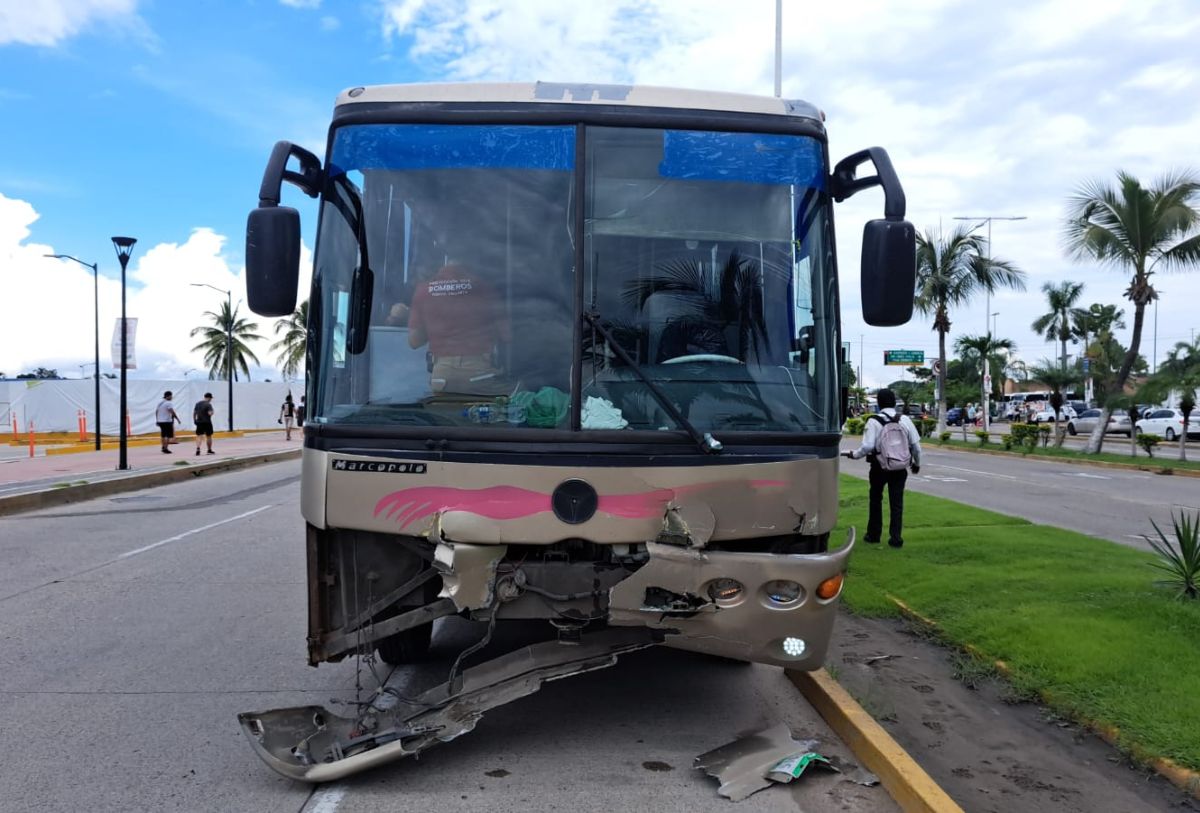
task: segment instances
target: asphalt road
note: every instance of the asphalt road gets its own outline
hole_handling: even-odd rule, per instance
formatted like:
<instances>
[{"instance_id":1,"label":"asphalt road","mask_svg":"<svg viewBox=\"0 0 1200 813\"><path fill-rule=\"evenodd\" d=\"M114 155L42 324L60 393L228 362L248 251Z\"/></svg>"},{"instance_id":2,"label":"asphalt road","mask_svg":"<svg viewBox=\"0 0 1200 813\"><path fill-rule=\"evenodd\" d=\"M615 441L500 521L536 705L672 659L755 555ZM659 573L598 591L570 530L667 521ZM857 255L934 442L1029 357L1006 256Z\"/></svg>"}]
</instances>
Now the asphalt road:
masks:
<instances>
[{"instance_id":1,"label":"asphalt road","mask_svg":"<svg viewBox=\"0 0 1200 813\"><path fill-rule=\"evenodd\" d=\"M1141 471L1063 463L1031 458L940 449L928 443L923 447L921 475L909 476L908 488L1053 526L1074 530L1128 545L1148 549L1141 535L1152 533L1151 518L1164 530L1170 530L1172 511L1200 512L1200 478L1154 474ZM867 462L842 460L841 471L866 479ZM842 448L858 448L859 438L846 439Z\"/></svg>"},{"instance_id":2,"label":"asphalt road","mask_svg":"<svg viewBox=\"0 0 1200 813\"><path fill-rule=\"evenodd\" d=\"M355 663L306 666L303 527L298 508L299 461L290 461L0 520L0 693L5 723L0 729L0 809L18 811L300 811L467 810L676 811L719 810L732 803L717 797L716 782L691 767L694 756L748 733L786 721L796 733L823 738L826 753L850 757L777 668L741 665L664 649L633 653L613 668L548 684L540 693L489 713L475 731L420 756L319 790L277 777L255 757L236 724L237 712L354 698ZM766 789L737 806L747 811L895 811L885 792L828 777L805 777L801 783ZM476 624L448 618L435 633L435 661L400 677L412 683L443 680L455 651L481 633ZM505 632L514 642L529 634L525 627Z\"/></svg>"}]
</instances>

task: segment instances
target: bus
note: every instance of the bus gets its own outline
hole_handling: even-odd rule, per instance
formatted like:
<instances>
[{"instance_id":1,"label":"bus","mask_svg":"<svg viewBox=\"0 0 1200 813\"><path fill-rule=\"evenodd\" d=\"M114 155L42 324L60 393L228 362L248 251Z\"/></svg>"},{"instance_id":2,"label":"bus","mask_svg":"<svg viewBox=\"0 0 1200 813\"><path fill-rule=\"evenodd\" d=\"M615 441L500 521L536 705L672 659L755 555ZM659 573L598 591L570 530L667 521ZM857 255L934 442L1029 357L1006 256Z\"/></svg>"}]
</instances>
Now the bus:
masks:
<instances>
[{"instance_id":1,"label":"bus","mask_svg":"<svg viewBox=\"0 0 1200 813\"><path fill-rule=\"evenodd\" d=\"M534 84L432 84L355 87L337 97L323 160L291 141L275 144L246 228L247 300L262 317L290 316L297 306L301 234L298 210L280 203L285 180L319 202L308 309L306 415L300 492L306 530L308 659L312 666L349 657L407 665L426 655L435 619L458 615L486 625L483 640L458 655L443 685L388 708L366 703L351 717L313 706L244 713L239 721L259 756L283 776L319 783L406 756L470 729L481 711L535 690L541 682L610 665L621 652L660 645L807 671L823 663L855 534L831 545L838 509L838 444L847 407L833 205L867 188L882 187L884 216L863 226L861 284L863 318L874 326L898 326L911 318L915 272L914 229L905 216L905 195L885 149L870 147L831 165L823 113L802 101L695 90L538 82ZM543 619L549 640L468 668L460 665L510 619Z\"/></svg>"}]
</instances>

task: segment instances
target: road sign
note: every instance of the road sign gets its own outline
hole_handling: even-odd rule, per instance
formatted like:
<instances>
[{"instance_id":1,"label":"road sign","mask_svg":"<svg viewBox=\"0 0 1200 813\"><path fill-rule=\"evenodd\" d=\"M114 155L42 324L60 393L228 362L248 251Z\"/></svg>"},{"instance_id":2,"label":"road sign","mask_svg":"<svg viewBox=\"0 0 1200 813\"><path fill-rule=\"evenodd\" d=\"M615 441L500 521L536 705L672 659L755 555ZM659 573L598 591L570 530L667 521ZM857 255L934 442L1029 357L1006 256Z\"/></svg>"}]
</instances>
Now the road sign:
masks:
<instances>
[{"instance_id":1,"label":"road sign","mask_svg":"<svg viewBox=\"0 0 1200 813\"><path fill-rule=\"evenodd\" d=\"M886 350L884 353L884 364L892 366L904 366L923 365L925 358L924 351L914 350Z\"/></svg>"}]
</instances>

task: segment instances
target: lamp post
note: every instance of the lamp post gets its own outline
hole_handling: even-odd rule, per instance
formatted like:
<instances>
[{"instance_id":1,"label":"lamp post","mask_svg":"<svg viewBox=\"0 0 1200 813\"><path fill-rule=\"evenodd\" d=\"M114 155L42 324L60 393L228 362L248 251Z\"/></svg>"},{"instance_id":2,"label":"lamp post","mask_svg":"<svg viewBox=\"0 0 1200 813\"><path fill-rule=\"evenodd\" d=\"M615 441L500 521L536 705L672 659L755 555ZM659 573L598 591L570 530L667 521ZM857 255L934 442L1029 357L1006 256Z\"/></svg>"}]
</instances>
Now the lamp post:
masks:
<instances>
[{"instance_id":1,"label":"lamp post","mask_svg":"<svg viewBox=\"0 0 1200 813\"><path fill-rule=\"evenodd\" d=\"M997 326L996 325L997 321L996 316L997 318L1000 312L991 312L992 322L992 332L993 336L998 338Z\"/></svg>"},{"instance_id":2,"label":"lamp post","mask_svg":"<svg viewBox=\"0 0 1200 813\"><path fill-rule=\"evenodd\" d=\"M94 400L95 422L95 448L98 452L101 448L100 378L99 367L99 331L98 308L98 263L88 264L71 255L59 254L47 254L46 257L60 259L69 259L85 267L92 269L94 280L94 359L95 369Z\"/></svg>"},{"instance_id":3,"label":"lamp post","mask_svg":"<svg viewBox=\"0 0 1200 813\"><path fill-rule=\"evenodd\" d=\"M127 342L128 336L126 316L126 269L136 238L115 236L111 238L121 267L121 337L119 419L119 453L118 470L125 470L129 469L127 453L128 432L127 425L127 365L128 355Z\"/></svg>"},{"instance_id":4,"label":"lamp post","mask_svg":"<svg viewBox=\"0 0 1200 813\"><path fill-rule=\"evenodd\" d=\"M233 315L232 307L231 290L221 289L207 283L190 283L194 287L207 287L227 295L228 318L226 334L226 367L228 386L228 424L230 433L234 430L233 417L233 372L232 339Z\"/></svg>"},{"instance_id":5,"label":"lamp post","mask_svg":"<svg viewBox=\"0 0 1200 813\"><path fill-rule=\"evenodd\" d=\"M1009 221L1025 220L1028 216L955 216L954 220L969 221L974 221L980 224L986 223L988 228L986 261L989 268L992 255L991 225L994 220ZM989 394L985 388L983 395L984 423L984 431L988 431L990 426L989 405ZM985 331L987 326L988 315L990 311L990 299L991 287L987 286L985 290ZM987 362L985 358L984 363L985 378L987 376Z\"/></svg>"}]
</instances>

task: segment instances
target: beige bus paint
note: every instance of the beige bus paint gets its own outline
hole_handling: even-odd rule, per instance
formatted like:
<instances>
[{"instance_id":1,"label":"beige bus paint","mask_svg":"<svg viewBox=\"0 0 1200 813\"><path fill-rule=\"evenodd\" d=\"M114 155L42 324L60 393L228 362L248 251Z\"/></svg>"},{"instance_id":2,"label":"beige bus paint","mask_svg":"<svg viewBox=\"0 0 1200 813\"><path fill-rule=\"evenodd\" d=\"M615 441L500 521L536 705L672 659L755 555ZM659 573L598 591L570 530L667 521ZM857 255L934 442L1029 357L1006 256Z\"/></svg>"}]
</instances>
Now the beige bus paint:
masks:
<instances>
[{"instance_id":1,"label":"beige bus paint","mask_svg":"<svg viewBox=\"0 0 1200 813\"><path fill-rule=\"evenodd\" d=\"M376 458L332 452L305 452L306 482L303 511L308 521L323 520L321 525L479 544L552 544L568 538L583 538L603 545L651 541L677 527L687 527L691 545L796 533L815 535L831 531L836 516L837 460L811 457L779 462L726 465L627 468L505 465L428 461L422 473L332 470L337 461L364 463L396 463L398 458ZM601 506L590 520L570 525L558 519L549 508L549 494L567 479L584 479L600 494ZM523 515L501 518L488 514L488 509L461 505L489 489L515 494L537 504ZM324 482L325 488L307 487L309 482ZM618 507L612 512L604 510L610 503ZM627 510L632 500L639 510ZM487 504L495 509L502 500Z\"/></svg>"},{"instance_id":2,"label":"beige bus paint","mask_svg":"<svg viewBox=\"0 0 1200 813\"><path fill-rule=\"evenodd\" d=\"M503 545L477 545L442 541L435 547L434 566L441 575L443 586L439 594L439 598L450 598L459 611L488 608L493 603L497 567L507 552L507 547Z\"/></svg>"},{"instance_id":3,"label":"beige bus paint","mask_svg":"<svg viewBox=\"0 0 1200 813\"><path fill-rule=\"evenodd\" d=\"M326 510L326 475L328 464L327 455L323 452L305 448L302 455L301 498L301 514L309 525L319 529L326 528L325 520Z\"/></svg>"},{"instance_id":4,"label":"beige bus paint","mask_svg":"<svg viewBox=\"0 0 1200 813\"><path fill-rule=\"evenodd\" d=\"M667 646L808 671L822 666L831 635L837 596L821 601L815 592L822 581L844 572L854 545L854 534L851 530L846 545L831 553L814 555L788 555L697 550L653 543L648 544L649 561L610 591L609 621L610 625L639 626L670 631L665 640ZM672 613L669 608L646 603L656 589L705 602L694 614ZM802 593L796 601L781 605L768 598L763 587L773 580L788 580L801 585ZM738 598L714 605L708 594L708 587L715 579L735 579L745 588ZM804 641L804 652L795 658L784 654L783 639L791 637Z\"/></svg>"}]
</instances>

